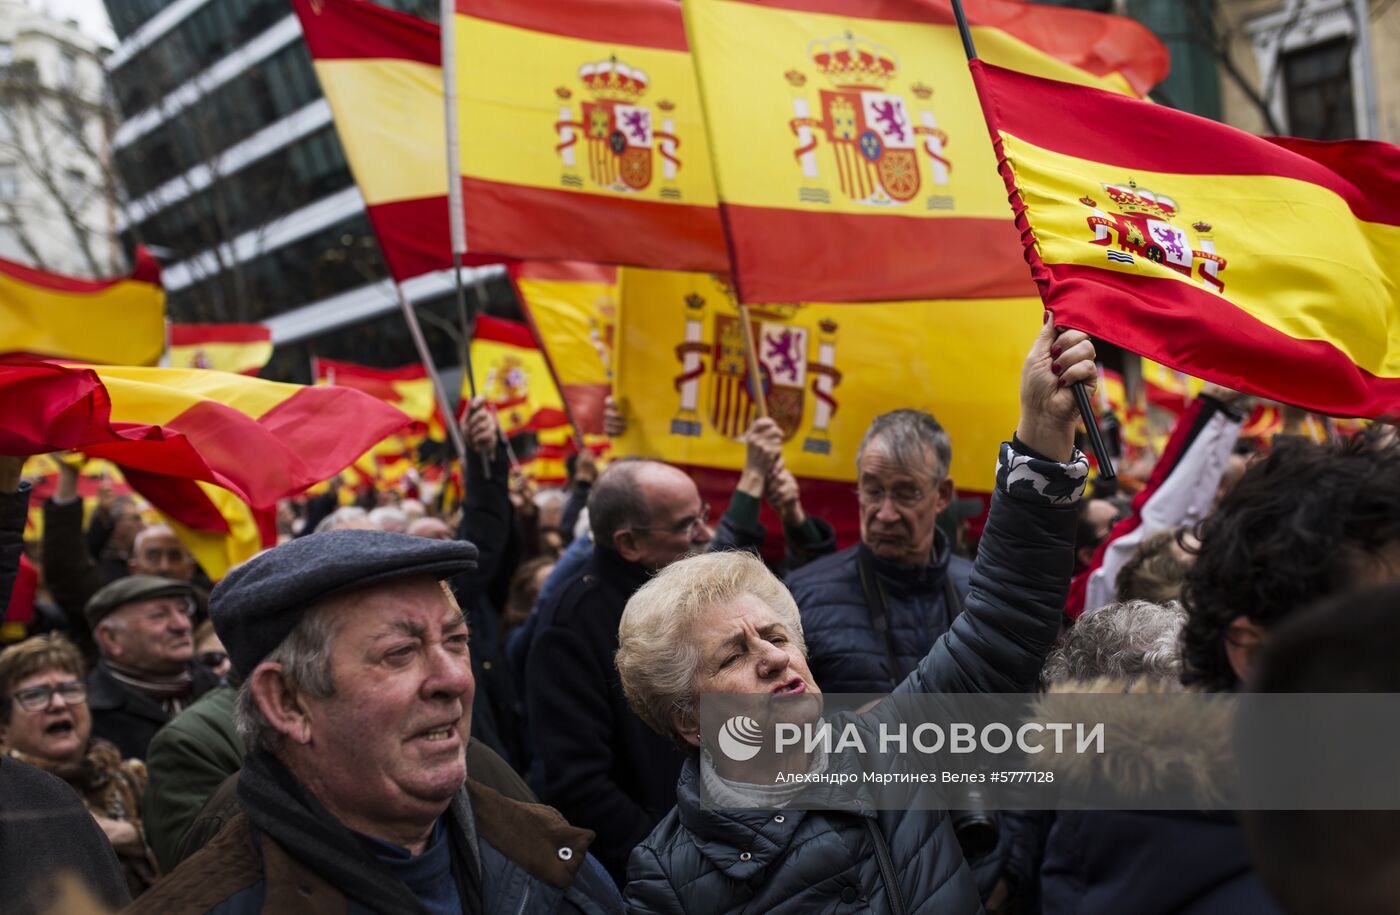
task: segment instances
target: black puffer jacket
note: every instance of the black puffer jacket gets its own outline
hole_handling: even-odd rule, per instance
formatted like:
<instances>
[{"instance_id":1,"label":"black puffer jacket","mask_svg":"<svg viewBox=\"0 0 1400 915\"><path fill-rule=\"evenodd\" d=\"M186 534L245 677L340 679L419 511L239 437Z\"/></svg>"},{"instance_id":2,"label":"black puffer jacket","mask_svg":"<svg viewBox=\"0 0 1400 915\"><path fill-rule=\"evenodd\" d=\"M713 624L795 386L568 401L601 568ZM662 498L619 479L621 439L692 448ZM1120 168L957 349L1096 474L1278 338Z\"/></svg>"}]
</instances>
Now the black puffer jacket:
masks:
<instances>
[{"instance_id":1,"label":"black puffer jacket","mask_svg":"<svg viewBox=\"0 0 1400 915\"><path fill-rule=\"evenodd\" d=\"M980 898L945 811L920 809L865 814L790 810L724 810L700 803L699 754L689 756L679 781L677 807L630 856L626 897L630 910L644 912L786 912L849 911L962 913L980 911ZM1072 569L1076 516L1074 504L1088 471L1082 459L1070 466L1030 460L1003 445L998 485L963 613L898 689L905 692L1026 692L1034 689L1039 669L1056 636ZM875 852L881 843L889 851L895 887L883 880Z\"/></svg>"},{"instance_id":2,"label":"black puffer jacket","mask_svg":"<svg viewBox=\"0 0 1400 915\"><path fill-rule=\"evenodd\" d=\"M947 540L941 532L937 534L930 563L909 569L878 557L861 543L806 565L793 573L787 581L801 612L811 672L824 693L863 693L886 692L916 668L939 636L946 632L954 617L946 597L946 579L950 578L960 600L967 599L973 563L952 554ZM888 649L882 636L874 630L863 592L858 564L866 560L887 594L890 630L893 634L899 670L892 679L888 671Z\"/></svg>"}]
</instances>

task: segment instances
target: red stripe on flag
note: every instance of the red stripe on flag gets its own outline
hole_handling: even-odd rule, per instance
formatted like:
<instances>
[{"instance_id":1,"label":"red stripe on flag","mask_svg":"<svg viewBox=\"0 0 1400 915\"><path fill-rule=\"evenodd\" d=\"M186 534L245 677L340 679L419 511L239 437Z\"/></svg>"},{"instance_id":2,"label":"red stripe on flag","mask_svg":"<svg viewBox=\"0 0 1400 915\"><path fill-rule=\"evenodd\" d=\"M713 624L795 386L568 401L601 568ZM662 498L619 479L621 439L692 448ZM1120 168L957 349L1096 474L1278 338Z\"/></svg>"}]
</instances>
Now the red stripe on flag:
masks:
<instances>
[{"instance_id":1,"label":"red stripe on flag","mask_svg":"<svg viewBox=\"0 0 1400 915\"><path fill-rule=\"evenodd\" d=\"M136 255L136 262L130 275L102 280L90 280L42 271L0 257L0 272L22 283L63 293L92 294L103 292L122 282L135 281L156 285L160 285L160 268L154 259L144 247L138 247Z\"/></svg>"},{"instance_id":2,"label":"red stripe on flag","mask_svg":"<svg viewBox=\"0 0 1400 915\"><path fill-rule=\"evenodd\" d=\"M1021 297L1035 294L1021 259L1015 256L1020 244L1012 219L946 217L933 219L902 216L832 214L725 204L721 208L734 243L733 252L736 278L742 302L757 303L800 301L835 302L894 300Z\"/></svg>"},{"instance_id":3,"label":"red stripe on flag","mask_svg":"<svg viewBox=\"0 0 1400 915\"><path fill-rule=\"evenodd\" d=\"M592 383L588 384L566 384L561 386L561 394L568 406L570 413L584 435L599 435L604 433L603 417L605 400L611 393L611 386L606 383Z\"/></svg>"},{"instance_id":4,"label":"red stripe on flag","mask_svg":"<svg viewBox=\"0 0 1400 915\"><path fill-rule=\"evenodd\" d=\"M1400 378L1377 377L1355 365L1349 357L1328 342L1297 339L1258 321L1206 289L1171 279L1128 275L1104 268L1061 264L1047 266L1051 280L1046 290L1045 305L1054 311L1057 322L1083 331L1167 365L1230 388L1288 402L1315 411L1345 416L1375 416L1400 413Z\"/></svg>"},{"instance_id":5,"label":"red stripe on flag","mask_svg":"<svg viewBox=\"0 0 1400 915\"><path fill-rule=\"evenodd\" d=\"M510 277L516 281L524 280L555 281L606 284L615 284L617 280L617 270L614 266L581 261L531 261L514 262L509 268Z\"/></svg>"},{"instance_id":6,"label":"red stripe on flag","mask_svg":"<svg viewBox=\"0 0 1400 915\"><path fill-rule=\"evenodd\" d=\"M561 260L582 260L699 272L728 272L723 230L715 208L620 198L594 194L528 187L463 177L467 234L472 249L506 256Z\"/></svg>"},{"instance_id":7,"label":"red stripe on flag","mask_svg":"<svg viewBox=\"0 0 1400 915\"><path fill-rule=\"evenodd\" d=\"M382 203L369 206L367 211L392 277L399 282L427 273L452 268L453 262L450 244L448 197L444 195ZM468 252L463 258L463 266L482 266L504 262L502 257Z\"/></svg>"},{"instance_id":8,"label":"red stripe on flag","mask_svg":"<svg viewBox=\"0 0 1400 915\"><path fill-rule=\"evenodd\" d=\"M486 315L479 315L476 319L476 324L473 339L500 343L526 349L538 349L535 339L529 327L523 323L506 320Z\"/></svg>"},{"instance_id":9,"label":"red stripe on flag","mask_svg":"<svg viewBox=\"0 0 1400 915\"><path fill-rule=\"evenodd\" d=\"M293 0L293 6L301 23L306 42L312 56L318 59L395 59L416 61L437 66L441 64L441 48L437 27L420 18L361 0Z\"/></svg>"},{"instance_id":10,"label":"red stripe on flag","mask_svg":"<svg viewBox=\"0 0 1400 915\"><path fill-rule=\"evenodd\" d=\"M246 343L269 342L271 338L271 329L261 324L171 324L170 329L170 342L172 346L192 345L206 343Z\"/></svg>"},{"instance_id":11,"label":"red stripe on flag","mask_svg":"<svg viewBox=\"0 0 1400 915\"><path fill-rule=\"evenodd\" d=\"M230 533L227 520L205 493L193 480L148 472L129 467L121 467L122 473L132 488L161 512L193 530L226 535Z\"/></svg>"},{"instance_id":12,"label":"red stripe on flag","mask_svg":"<svg viewBox=\"0 0 1400 915\"><path fill-rule=\"evenodd\" d=\"M997 28L1059 60L1099 76L1120 72L1138 94L1145 94L1168 75L1170 67L1169 51L1147 27L1129 18L1069 8L1003 0L964 0L967 17L973 25ZM866 19L955 26L956 20L948 0L763 0L730 0L759 6Z\"/></svg>"},{"instance_id":13,"label":"red stripe on flag","mask_svg":"<svg viewBox=\"0 0 1400 915\"><path fill-rule=\"evenodd\" d=\"M456 0L457 13L538 32L583 40L627 46L641 46L674 51L688 51L680 3L669 0L495 0Z\"/></svg>"},{"instance_id":14,"label":"red stripe on flag","mask_svg":"<svg viewBox=\"0 0 1400 915\"><path fill-rule=\"evenodd\" d=\"M979 60L970 63L995 138L997 128L1023 141L1064 155L1127 170L1123 174L1146 171L1199 175L1279 176L1325 187L1344 199L1357 219L1400 226L1400 181L1375 186L1374 174L1400 172L1400 148L1371 141L1306 142L1260 138L1209 119L1097 89L1050 80L1000 68ZM1349 159L1357 177L1369 174L1364 189L1330 167ZM1087 124L1124 125L1123 129L1080 129Z\"/></svg>"},{"instance_id":15,"label":"red stripe on flag","mask_svg":"<svg viewBox=\"0 0 1400 915\"><path fill-rule=\"evenodd\" d=\"M392 369L379 369L348 362L319 358L314 361L317 380L327 379L334 373L338 383L343 379L349 380L360 379L369 379L377 381L406 381L421 380L428 377L426 367L419 362Z\"/></svg>"},{"instance_id":16,"label":"red stripe on flag","mask_svg":"<svg viewBox=\"0 0 1400 915\"><path fill-rule=\"evenodd\" d=\"M110 398L92 370L63 367L45 363L21 363L8 360L0 366L0 454L24 455L71 449L84 439L90 429L110 416Z\"/></svg>"}]
</instances>

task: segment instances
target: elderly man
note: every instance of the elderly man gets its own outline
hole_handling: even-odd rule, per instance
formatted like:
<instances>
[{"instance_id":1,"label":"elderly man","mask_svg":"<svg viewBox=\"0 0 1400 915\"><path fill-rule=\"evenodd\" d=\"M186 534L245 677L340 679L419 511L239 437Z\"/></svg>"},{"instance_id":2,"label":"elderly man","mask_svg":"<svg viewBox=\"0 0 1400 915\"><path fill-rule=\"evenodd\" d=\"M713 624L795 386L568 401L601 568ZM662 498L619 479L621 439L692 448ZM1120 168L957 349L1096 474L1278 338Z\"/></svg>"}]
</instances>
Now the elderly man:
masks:
<instances>
[{"instance_id":1,"label":"elderly man","mask_svg":"<svg viewBox=\"0 0 1400 915\"><path fill-rule=\"evenodd\" d=\"M788 582L802 614L812 673L826 692L886 692L904 679L952 624L968 592L972 563L953 555L950 542L936 526L937 517L953 499L953 482L949 475L952 450L948 434L932 416L908 408L881 415L872 422L857 452L860 543L793 572Z\"/></svg>"},{"instance_id":2,"label":"elderly man","mask_svg":"<svg viewBox=\"0 0 1400 915\"><path fill-rule=\"evenodd\" d=\"M145 758L150 741L164 724L218 682L215 674L195 662L192 618L196 605L194 588L186 582L145 575L132 575L107 585L95 594L85 607L85 621L97 645L99 659L88 676L88 705L93 717L93 734L115 744L124 758Z\"/></svg>"},{"instance_id":3,"label":"elderly man","mask_svg":"<svg viewBox=\"0 0 1400 915\"><path fill-rule=\"evenodd\" d=\"M212 618L243 680L235 709L240 731L250 750L236 788L242 814L132 907L132 912L359 912L620 911L620 900L605 873L587 853L592 834L570 826L553 810L511 801L467 777L466 754L474 687L465 618L442 580L471 570L476 552L471 545L376 531L344 530L301 538L263 554L231 573L212 594Z\"/></svg>"}]
</instances>

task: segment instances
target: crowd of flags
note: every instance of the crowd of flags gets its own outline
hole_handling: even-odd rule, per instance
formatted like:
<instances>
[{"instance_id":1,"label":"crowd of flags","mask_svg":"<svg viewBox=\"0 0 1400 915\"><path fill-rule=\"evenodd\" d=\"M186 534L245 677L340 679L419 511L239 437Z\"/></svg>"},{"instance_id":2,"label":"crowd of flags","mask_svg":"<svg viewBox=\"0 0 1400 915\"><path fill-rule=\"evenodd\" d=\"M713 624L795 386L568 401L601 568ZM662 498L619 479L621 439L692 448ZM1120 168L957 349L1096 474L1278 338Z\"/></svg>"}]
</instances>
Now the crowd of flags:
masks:
<instances>
[{"instance_id":1,"label":"crowd of flags","mask_svg":"<svg viewBox=\"0 0 1400 915\"><path fill-rule=\"evenodd\" d=\"M311 58L394 282L454 266L449 189L462 191L467 266L504 262L526 322L478 316L460 402L474 389L489 401L507 437L531 431L540 443L523 470L545 484L564 480L564 459L581 448L656 456L691 470L708 501L723 505L743 458L742 431L761 409L780 423L809 508L829 515L843 537L855 532L848 490L859 439L872 415L902 405L935 412L956 442L952 476L965 492L992 489L990 453L1016 422L1019 362L1046 306L1064 323L1143 356L1141 386L1105 372L1098 403L1118 415L1123 446L1151 454L1167 433L1147 421L1153 409L1178 414L1205 379L1269 399L1248 419L1246 435L1268 436L1282 424L1278 401L1345 418L1393 415L1400 401L1399 150L1381 143L1265 139L1151 103L1147 96L1169 69L1166 48L1141 24L1119 17L1011 0L965 2L979 59L968 64L949 0L461 0L443 28L362 0L293 0ZM140 248L130 277L103 281L67 279L0 260L0 454L77 451L109 464L183 536L212 578L274 540L273 507L341 472L356 485L398 484L430 472L414 459L425 440L443 440L447 424L425 365L378 368L318 358L309 388L258 379L275 345L264 325L168 325L157 263ZM615 447L603 433L604 401L610 394L630 421ZM455 90L460 137L445 134L446 84Z\"/></svg>"}]
</instances>

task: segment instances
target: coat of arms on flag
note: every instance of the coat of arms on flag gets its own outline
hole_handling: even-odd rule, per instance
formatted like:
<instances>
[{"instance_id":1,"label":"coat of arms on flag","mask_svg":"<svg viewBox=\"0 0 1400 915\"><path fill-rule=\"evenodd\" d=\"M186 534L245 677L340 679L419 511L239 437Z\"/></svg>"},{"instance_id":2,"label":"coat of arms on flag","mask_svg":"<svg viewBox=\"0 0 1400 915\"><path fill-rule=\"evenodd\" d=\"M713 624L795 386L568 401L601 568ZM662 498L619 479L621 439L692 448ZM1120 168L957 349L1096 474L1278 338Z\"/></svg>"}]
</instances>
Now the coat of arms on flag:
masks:
<instances>
[{"instance_id":1,"label":"coat of arms on flag","mask_svg":"<svg viewBox=\"0 0 1400 915\"><path fill-rule=\"evenodd\" d=\"M760 376L759 383L769 415L780 427L787 441L803 428L806 390L810 387L817 403L803 450L821 454L830 453L829 426L837 404L832 394L841 377L835 366L835 321L820 321L818 335L797 319L804 306L789 304L750 307L750 321ZM740 439L757 416L741 318L730 311L733 307L727 284L718 283L728 309L713 312L709 340L704 340L706 298L694 292L686 297L685 340L674 348L683 368L674 380L680 407L670 426L672 435L699 436L703 431L700 421L702 393L708 400L703 412L713 429L729 439ZM814 337L819 337L817 360L808 357ZM708 361L709 380L702 383Z\"/></svg>"},{"instance_id":2,"label":"coat of arms on flag","mask_svg":"<svg viewBox=\"0 0 1400 915\"><path fill-rule=\"evenodd\" d=\"M810 62L832 85L819 90L820 116L813 116L806 91L807 75L794 68L784 74L793 91L793 118L788 122L800 145L794 152L806 183L798 190L800 201L830 204L830 191L822 184L824 173L834 168L841 192L852 201L877 206L895 206L910 203L917 195L923 182L921 159L927 156L933 185L947 185L951 165L944 152L948 141L927 104L934 90L920 81L909 86L920 107L916 125L905 97L889 90L899 73L897 56L889 49L848 32L843 36L813 40L806 49ZM950 209L953 201L947 196L930 196L927 201L929 209ZM831 154L820 161L817 152L824 138Z\"/></svg>"},{"instance_id":3,"label":"coat of arms on flag","mask_svg":"<svg viewBox=\"0 0 1400 915\"><path fill-rule=\"evenodd\" d=\"M1086 224L1095 232L1093 243L1107 247L1106 255L1109 263L1134 266L1138 257L1166 266L1189 278L1197 276L1203 285L1223 293L1224 284L1219 275L1228 262L1216 253L1212 224L1200 220L1191 225L1197 234L1197 243L1193 246L1185 230L1172 223L1179 215L1178 203L1172 198L1138 186L1134 180L1123 184L1106 184L1101 187L1118 212L1106 213L1091 196L1080 197L1079 202L1093 211ZM1117 250L1112 247L1116 239Z\"/></svg>"},{"instance_id":4,"label":"coat of arms on flag","mask_svg":"<svg viewBox=\"0 0 1400 915\"><path fill-rule=\"evenodd\" d=\"M675 153L680 141L675 133L674 102L663 98L656 104L661 122L658 130L651 107L639 103L650 87L648 75L641 69L629 66L614 56L607 60L583 64L577 74L589 98L581 103L581 116L576 115L571 102L574 90L562 85L554 90L562 105L556 129L560 141L556 147L565 168L560 181L564 187L583 189L585 180L579 173L580 151L586 160L589 180L597 187L624 193L642 191L652 183L654 150L661 155L663 185L660 191L662 198L680 199L681 191L673 182L681 164Z\"/></svg>"}]
</instances>

